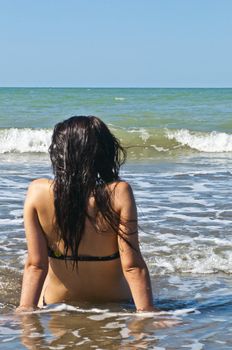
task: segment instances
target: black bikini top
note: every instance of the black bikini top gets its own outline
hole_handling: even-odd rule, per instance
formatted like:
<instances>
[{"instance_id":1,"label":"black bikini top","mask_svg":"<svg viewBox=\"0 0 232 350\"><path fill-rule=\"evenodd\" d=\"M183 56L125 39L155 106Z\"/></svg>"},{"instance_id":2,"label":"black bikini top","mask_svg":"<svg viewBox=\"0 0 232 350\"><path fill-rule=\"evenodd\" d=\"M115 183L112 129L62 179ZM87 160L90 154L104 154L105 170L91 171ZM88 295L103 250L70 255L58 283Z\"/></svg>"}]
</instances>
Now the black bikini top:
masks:
<instances>
[{"instance_id":1,"label":"black bikini top","mask_svg":"<svg viewBox=\"0 0 232 350\"><path fill-rule=\"evenodd\" d=\"M70 256L66 256L66 257L59 252L55 251L53 251L49 246L48 251L48 255L49 257L61 260L82 261L108 261L116 259L120 257L119 252L117 252L111 255L105 256L94 256L84 255Z\"/></svg>"}]
</instances>

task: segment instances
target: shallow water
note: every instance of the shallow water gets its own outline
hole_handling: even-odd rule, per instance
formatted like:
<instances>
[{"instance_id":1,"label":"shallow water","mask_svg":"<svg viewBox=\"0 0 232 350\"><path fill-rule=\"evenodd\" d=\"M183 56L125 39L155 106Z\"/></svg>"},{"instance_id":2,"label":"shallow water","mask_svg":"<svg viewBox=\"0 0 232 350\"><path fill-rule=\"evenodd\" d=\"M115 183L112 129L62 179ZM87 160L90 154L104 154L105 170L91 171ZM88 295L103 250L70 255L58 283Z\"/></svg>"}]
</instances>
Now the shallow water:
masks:
<instances>
[{"instance_id":1,"label":"shallow water","mask_svg":"<svg viewBox=\"0 0 232 350\"><path fill-rule=\"evenodd\" d=\"M231 349L231 331L232 327L231 298L231 279L224 276L209 276L205 277L199 276L178 276L157 277L153 280L156 305L163 310L160 314L151 313L135 314L130 306L125 305L119 309L113 305L107 305L94 307L75 307L62 304L52 306L36 314L16 316L9 312L1 315L0 340L4 348L31 349L73 349L79 346L83 349L95 348L100 349L176 349L184 348L191 349ZM159 328L160 323L164 320L177 325L167 328Z\"/></svg>"},{"instance_id":2,"label":"shallow water","mask_svg":"<svg viewBox=\"0 0 232 350\"><path fill-rule=\"evenodd\" d=\"M232 216L232 182L231 89L91 89L0 89L0 219L0 348L5 349L100 349L202 349L232 349L232 278L231 220ZM150 271L155 304L162 312L158 314L135 314L133 305L54 305L32 315L17 316L13 313L19 301L22 273L26 252L22 213L23 203L29 182L35 178L52 176L47 150L50 140L51 128L55 122L69 115L85 113L102 115L104 119L129 148L129 162L122 169L121 177L130 182L134 191L139 215L141 248ZM166 320L176 323L168 328L160 328Z\"/></svg>"},{"instance_id":3,"label":"shallow water","mask_svg":"<svg viewBox=\"0 0 232 350\"><path fill-rule=\"evenodd\" d=\"M55 310L48 309L47 312L23 317L14 315L14 308L18 304L23 264L26 254L22 215L23 201L29 181L37 177L52 176L47 156L33 156L28 163L28 155L22 155L15 158L1 159L0 192L2 200L0 206L1 238L0 281L1 290L0 303L0 341L5 349L15 348L62 349L80 347L84 349L94 348L99 349L178 349L182 348L197 349L231 349L232 311L232 283L230 275L232 270L231 233L231 206L229 200L232 194L228 184L232 176L232 162L228 156L203 157L199 155L167 161L157 160L152 163L130 163L123 168L121 176L130 182L134 191L138 207L140 226L141 247L150 270L155 303L162 311L169 311L163 315L152 314L148 317L134 314L134 308L128 304L118 307L114 305L94 305L95 309L84 304L75 310L65 305L54 306ZM179 323L169 328L159 329L160 321L165 318Z\"/></svg>"}]
</instances>

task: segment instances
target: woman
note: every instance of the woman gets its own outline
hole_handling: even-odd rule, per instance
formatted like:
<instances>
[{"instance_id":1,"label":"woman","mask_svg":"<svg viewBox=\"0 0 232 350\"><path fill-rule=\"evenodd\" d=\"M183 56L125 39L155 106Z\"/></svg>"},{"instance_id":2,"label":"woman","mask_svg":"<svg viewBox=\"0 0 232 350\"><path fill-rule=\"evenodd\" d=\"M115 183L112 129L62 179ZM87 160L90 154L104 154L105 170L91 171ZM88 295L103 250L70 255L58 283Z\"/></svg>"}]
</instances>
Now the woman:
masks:
<instances>
[{"instance_id":1,"label":"woman","mask_svg":"<svg viewBox=\"0 0 232 350\"><path fill-rule=\"evenodd\" d=\"M153 311L152 292L148 269L139 250L136 206L130 185L119 178L119 170L125 159L125 152L118 141L100 119L92 116L80 116L71 118L56 125L54 131L50 148L50 155L54 173L54 181L46 179L37 179L30 184L24 207L24 218L26 235L28 247L28 256L25 266L20 304L17 311L29 311L47 304L63 302L121 302L128 301L133 298L137 311Z\"/></svg>"}]
</instances>

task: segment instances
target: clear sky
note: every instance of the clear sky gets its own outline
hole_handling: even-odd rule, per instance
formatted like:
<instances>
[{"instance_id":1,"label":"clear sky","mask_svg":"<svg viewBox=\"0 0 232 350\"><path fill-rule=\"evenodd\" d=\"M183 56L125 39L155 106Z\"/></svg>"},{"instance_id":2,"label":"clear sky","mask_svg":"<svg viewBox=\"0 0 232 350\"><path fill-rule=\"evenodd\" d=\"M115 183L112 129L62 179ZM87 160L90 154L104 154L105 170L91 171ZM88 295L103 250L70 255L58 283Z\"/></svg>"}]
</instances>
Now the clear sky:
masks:
<instances>
[{"instance_id":1,"label":"clear sky","mask_svg":"<svg viewBox=\"0 0 232 350\"><path fill-rule=\"evenodd\" d=\"M122 87L232 87L232 0L0 0L0 86L33 86Z\"/></svg>"}]
</instances>

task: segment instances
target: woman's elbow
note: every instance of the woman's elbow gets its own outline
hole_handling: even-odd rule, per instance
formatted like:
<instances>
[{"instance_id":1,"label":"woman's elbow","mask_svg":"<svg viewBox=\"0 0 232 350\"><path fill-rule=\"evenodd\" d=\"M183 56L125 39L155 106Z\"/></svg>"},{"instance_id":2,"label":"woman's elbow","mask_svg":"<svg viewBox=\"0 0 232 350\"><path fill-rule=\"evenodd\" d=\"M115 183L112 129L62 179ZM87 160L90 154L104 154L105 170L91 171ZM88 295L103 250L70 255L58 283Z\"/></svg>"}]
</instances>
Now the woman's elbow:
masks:
<instances>
[{"instance_id":1,"label":"woman's elbow","mask_svg":"<svg viewBox=\"0 0 232 350\"><path fill-rule=\"evenodd\" d=\"M48 262L46 261L35 261L28 259L27 260L25 264L25 269L28 270L36 272L38 271L39 272L46 272L47 274L48 268Z\"/></svg>"},{"instance_id":2,"label":"woman's elbow","mask_svg":"<svg viewBox=\"0 0 232 350\"><path fill-rule=\"evenodd\" d=\"M139 261L129 262L122 264L122 269L124 274L142 273L143 271L147 271L147 267L146 264L143 259L139 259Z\"/></svg>"}]
</instances>

